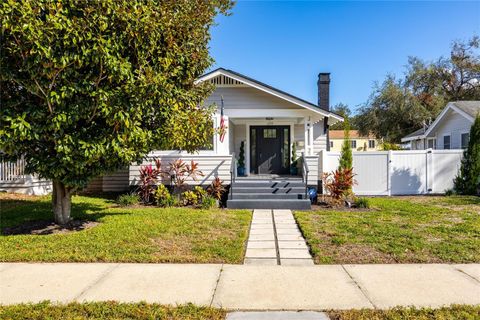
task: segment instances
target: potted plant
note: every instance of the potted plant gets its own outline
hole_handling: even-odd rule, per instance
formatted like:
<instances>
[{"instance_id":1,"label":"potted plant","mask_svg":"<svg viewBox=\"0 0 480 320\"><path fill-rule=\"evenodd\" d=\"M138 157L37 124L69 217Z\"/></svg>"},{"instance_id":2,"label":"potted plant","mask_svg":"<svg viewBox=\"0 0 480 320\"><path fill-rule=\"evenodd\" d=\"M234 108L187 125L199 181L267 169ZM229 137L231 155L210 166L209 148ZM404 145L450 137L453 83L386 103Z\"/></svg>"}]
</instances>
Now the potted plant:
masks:
<instances>
[{"instance_id":1,"label":"potted plant","mask_svg":"<svg viewBox=\"0 0 480 320\"><path fill-rule=\"evenodd\" d=\"M295 141L292 145L291 163L290 168L290 174L293 175L298 175L298 171L297 164L298 163L296 151L296 145Z\"/></svg>"},{"instance_id":2,"label":"potted plant","mask_svg":"<svg viewBox=\"0 0 480 320\"><path fill-rule=\"evenodd\" d=\"M240 150L238 161L237 170L237 175L240 176L245 176L245 164L244 145L244 141L241 141Z\"/></svg>"}]
</instances>

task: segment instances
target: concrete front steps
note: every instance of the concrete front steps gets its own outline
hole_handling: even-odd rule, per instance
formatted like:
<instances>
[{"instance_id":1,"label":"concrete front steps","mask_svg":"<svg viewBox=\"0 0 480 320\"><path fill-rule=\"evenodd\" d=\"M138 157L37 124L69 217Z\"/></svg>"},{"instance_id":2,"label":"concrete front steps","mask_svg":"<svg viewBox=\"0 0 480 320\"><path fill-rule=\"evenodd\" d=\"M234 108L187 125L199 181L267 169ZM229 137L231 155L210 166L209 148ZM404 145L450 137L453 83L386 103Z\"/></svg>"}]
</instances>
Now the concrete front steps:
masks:
<instances>
[{"instance_id":1,"label":"concrete front steps","mask_svg":"<svg viewBox=\"0 0 480 320\"><path fill-rule=\"evenodd\" d=\"M305 195L305 184L300 178L294 179L290 178L283 180L271 180L237 179L232 185L227 203L227 207L233 209L282 209L307 210L311 208L310 200L304 199Z\"/></svg>"}]
</instances>

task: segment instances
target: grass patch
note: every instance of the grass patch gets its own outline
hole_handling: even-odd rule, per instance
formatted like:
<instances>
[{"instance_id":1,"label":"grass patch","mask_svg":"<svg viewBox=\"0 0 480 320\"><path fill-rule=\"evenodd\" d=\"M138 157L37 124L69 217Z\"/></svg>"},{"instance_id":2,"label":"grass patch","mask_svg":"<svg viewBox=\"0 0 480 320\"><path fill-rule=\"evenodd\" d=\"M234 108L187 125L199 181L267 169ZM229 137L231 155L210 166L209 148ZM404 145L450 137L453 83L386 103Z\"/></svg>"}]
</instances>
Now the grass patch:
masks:
<instances>
[{"instance_id":1,"label":"grass patch","mask_svg":"<svg viewBox=\"0 0 480 320\"><path fill-rule=\"evenodd\" d=\"M336 311L327 312L332 320L403 320L407 319L412 320L449 320L453 319L464 320L474 320L480 318L480 306L455 305L451 307L446 307L438 309L423 308L419 309L413 308L396 308L388 310L358 310Z\"/></svg>"},{"instance_id":2,"label":"grass patch","mask_svg":"<svg viewBox=\"0 0 480 320\"><path fill-rule=\"evenodd\" d=\"M480 200L476 197L454 196L450 197L423 197L369 198L372 211L349 211L333 210L301 211L293 213L311 249L316 263L338 264L343 263L457 263L480 262Z\"/></svg>"},{"instance_id":3,"label":"grass patch","mask_svg":"<svg viewBox=\"0 0 480 320\"><path fill-rule=\"evenodd\" d=\"M190 304L173 307L156 304L140 303L97 302L81 303L57 304L46 301L41 303L33 304L21 304L5 306L0 306L0 319L27 319L32 320L51 319L159 319L180 320L184 319L193 320L220 320L226 318L226 310L207 307L198 307ZM402 320L406 319L413 320L445 320L456 319L471 320L478 319L480 315L480 306L455 305L438 309L422 308L397 308L386 310L373 310L369 309L340 311L334 310L327 312L332 320Z\"/></svg>"},{"instance_id":4,"label":"grass patch","mask_svg":"<svg viewBox=\"0 0 480 320\"><path fill-rule=\"evenodd\" d=\"M74 219L98 222L96 226L82 231L44 235L0 235L0 261L87 262L146 262L241 263L244 255L244 245L247 239L251 213L247 210L223 210L219 209L203 210L187 208L127 207L119 207L114 200L83 196L73 196L72 215ZM2 228L12 227L35 221L53 219L49 197L13 197L6 195L0 195L0 207L1 211L0 224Z\"/></svg>"},{"instance_id":5,"label":"grass patch","mask_svg":"<svg viewBox=\"0 0 480 320\"><path fill-rule=\"evenodd\" d=\"M208 319L217 320L224 319L226 313L224 310L207 307L198 307L190 304L176 307L159 305L160 304L134 303L99 302L85 303L55 304L48 302L43 302L38 304L22 304L7 306L0 306L0 319L27 319L31 320L50 319L151 319L175 319L201 320Z\"/></svg>"}]
</instances>

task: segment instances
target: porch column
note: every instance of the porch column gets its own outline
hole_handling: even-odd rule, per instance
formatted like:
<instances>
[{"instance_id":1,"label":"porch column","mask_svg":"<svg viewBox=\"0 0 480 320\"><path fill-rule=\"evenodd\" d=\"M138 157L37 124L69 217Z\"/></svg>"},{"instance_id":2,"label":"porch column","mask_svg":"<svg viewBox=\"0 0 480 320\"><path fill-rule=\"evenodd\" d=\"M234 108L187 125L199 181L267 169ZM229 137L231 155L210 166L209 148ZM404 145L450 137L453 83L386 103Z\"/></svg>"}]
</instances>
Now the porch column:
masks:
<instances>
[{"instance_id":1,"label":"porch column","mask_svg":"<svg viewBox=\"0 0 480 320\"><path fill-rule=\"evenodd\" d=\"M229 120L228 116L224 115L225 134L224 135L223 142L221 141L219 132L218 131L220 127L221 119L221 115L219 114L215 114L214 119L214 126L216 131L217 131L214 136L214 149L216 154L221 155L228 155L230 154L229 143Z\"/></svg>"},{"instance_id":2,"label":"porch column","mask_svg":"<svg viewBox=\"0 0 480 320\"><path fill-rule=\"evenodd\" d=\"M313 130L312 123L309 117L305 117L304 120L304 131L305 129L304 142L305 147L304 149L305 155L311 155L313 154L312 149L313 151Z\"/></svg>"}]
</instances>

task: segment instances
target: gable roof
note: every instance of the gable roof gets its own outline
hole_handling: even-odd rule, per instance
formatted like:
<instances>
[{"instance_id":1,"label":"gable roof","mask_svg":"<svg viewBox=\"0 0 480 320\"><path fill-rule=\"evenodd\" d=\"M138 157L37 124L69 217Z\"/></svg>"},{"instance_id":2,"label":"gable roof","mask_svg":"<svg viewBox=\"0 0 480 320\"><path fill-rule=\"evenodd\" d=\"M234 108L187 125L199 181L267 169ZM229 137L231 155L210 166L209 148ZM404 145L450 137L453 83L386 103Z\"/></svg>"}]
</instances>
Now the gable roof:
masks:
<instances>
[{"instance_id":1,"label":"gable roof","mask_svg":"<svg viewBox=\"0 0 480 320\"><path fill-rule=\"evenodd\" d=\"M475 118L480 112L480 101L456 101L451 103L453 104L453 105L473 118Z\"/></svg>"},{"instance_id":2,"label":"gable roof","mask_svg":"<svg viewBox=\"0 0 480 320\"><path fill-rule=\"evenodd\" d=\"M448 103L432 124L425 130L423 128L416 131L402 138L401 141L405 142L413 140L422 139L426 138L448 113L448 111L452 110L463 116L468 121L473 122L475 118L480 112L480 101L454 101Z\"/></svg>"},{"instance_id":3,"label":"gable roof","mask_svg":"<svg viewBox=\"0 0 480 320\"><path fill-rule=\"evenodd\" d=\"M220 75L224 75L238 81L255 88L271 94L285 100L302 107L327 117L331 117L339 121L343 121L343 117L331 111L320 108L319 106L305 100L297 97L286 92L273 87L269 85L249 77L234 71L222 68L219 68L214 70L203 75L196 80L196 83L209 80L216 77Z\"/></svg>"},{"instance_id":4,"label":"gable roof","mask_svg":"<svg viewBox=\"0 0 480 320\"><path fill-rule=\"evenodd\" d=\"M405 142L413 140L421 139L424 133L425 133L425 129L423 128L421 128L407 135L400 140L403 142Z\"/></svg>"}]
</instances>

